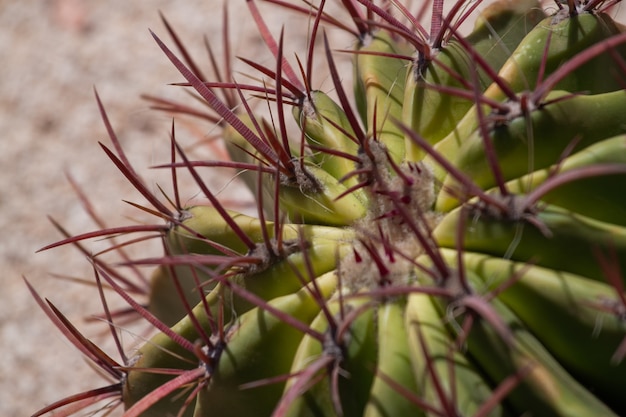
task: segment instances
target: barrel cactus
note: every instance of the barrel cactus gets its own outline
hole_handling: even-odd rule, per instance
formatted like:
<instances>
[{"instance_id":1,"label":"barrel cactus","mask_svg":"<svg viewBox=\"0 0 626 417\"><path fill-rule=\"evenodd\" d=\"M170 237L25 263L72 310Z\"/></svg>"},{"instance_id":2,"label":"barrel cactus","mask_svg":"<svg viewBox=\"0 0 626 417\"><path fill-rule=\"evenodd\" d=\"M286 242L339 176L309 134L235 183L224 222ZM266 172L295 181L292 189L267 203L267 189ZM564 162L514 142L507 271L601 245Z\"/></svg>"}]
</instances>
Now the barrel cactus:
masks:
<instances>
[{"instance_id":1,"label":"barrel cactus","mask_svg":"<svg viewBox=\"0 0 626 417\"><path fill-rule=\"evenodd\" d=\"M283 47L283 34L272 34L254 0L245 2L276 61L274 65L243 60L257 74L245 83L223 72L212 79L204 77L168 24L181 58L156 34L155 40L204 107L198 107L156 97L147 97L157 109L198 117L218 129L231 159L222 161L192 160L177 143L172 129L172 159L161 166L175 173L188 172L209 203L186 208L179 197L154 195L128 163L103 111L116 150L103 149L153 207L143 209L158 217L157 225L111 228L66 238L45 249L70 243L84 250L81 241L96 237L130 235L129 243L114 243L112 250L142 243L133 233L147 233L162 240L163 253L112 264L92 255L97 284L115 289L157 334L118 361L108 356L30 288L39 304L77 347L115 380L113 384L61 400L34 415L61 412L68 416L98 402L123 407L125 416L626 416L626 297L624 292L626 253L626 127L626 32L608 13L618 1L570 0L541 5L537 0L498 0L488 5L469 0L420 2L345 0L335 3L345 14L328 13L326 3L267 1L300 15L310 33L310 47L293 57ZM232 168L256 200L256 215L240 213L226 206L202 179L216 166ZM128 266L153 265L148 298L145 303L130 296ZM354 50L333 50L322 29L331 26L354 34ZM337 54L351 54L354 84L349 87L335 64ZM314 71L313 61L323 61L328 74ZM320 79L332 80L332 88L316 89ZM459 25L472 19L474 26L462 33Z\"/></svg>"}]
</instances>

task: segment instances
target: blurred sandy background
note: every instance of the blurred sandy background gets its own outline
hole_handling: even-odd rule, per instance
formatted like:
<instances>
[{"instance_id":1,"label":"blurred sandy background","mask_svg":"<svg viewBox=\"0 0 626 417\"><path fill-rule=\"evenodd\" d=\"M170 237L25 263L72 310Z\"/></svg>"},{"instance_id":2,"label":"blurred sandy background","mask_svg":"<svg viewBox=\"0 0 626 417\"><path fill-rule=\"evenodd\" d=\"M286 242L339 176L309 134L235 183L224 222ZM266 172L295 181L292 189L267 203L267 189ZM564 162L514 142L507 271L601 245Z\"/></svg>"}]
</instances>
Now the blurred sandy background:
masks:
<instances>
[{"instance_id":1,"label":"blurred sandy background","mask_svg":"<svg viewBox=\"0 0 626 417\"><path fill-rule=\"evenodd\" d=\"M85 188L98 212L107 217L109 225L126 224L139 213L123 203L123 199L143 203L142 198L128 186L97 145L97 141L109 142L95 103L92 87L96 86L113 124L134 166L156 191L156 183L167 185L167 177L146 169L151 165L167 161L170 117L149 110L147 103L138 97L143 93L178 96L167 83L181 80L149 36L149 27L171 44L157 13L162 11L205 66L207 62L201 36L206 35L220 49L222 0L187 0L179 2L160 0L129 1L45 0L22 1L0 0L0 275L0 416L27 416L39 408L69 394L105 384L83 361L79 353L63 339L39 309L25 287L21 277L26 276L44 297L48 297L88 335L97 339L100 327L86 324L81 318L100 311L96 291L52 278L54 273L91 278L90 266L79 253L69 247L36 254L36 249L61 238L45 216L51 215L75 234L95 229L66 179L67 171ZM254 32L244 0L230 0L235 52L270 63L266 55L254 55L265 50ZM275 28L284 22L293 35L299 28L281 13L273 12L266 15ZM185 143L198 142L206 133L204 126L194 131L181 129L178 137ZM192 186L182 198L191 198L195 191ZM291 35L289 40L304 42L304 38ZM347 48L350 43L338 43L337 48ZM318 80L330 89L330 81ZM223 181L230 179L226 171ZM108 350L116 359L115 350Z\"/></svg>"},{"instance_id":2,"label":"blurred sandy background","mask_svg":"<svg viewBox=\"0 0 626 417\"><path fill-rule=\"evenodd\" d=\"M187 0L180 2L162 0L126 1L49 0L25 1L0 0L0 232L0 416L26 416L61 397L105 384L46 318L30 295L22 279L26 276L43 297L49 298L89 336L97 340L103 325L86 324L82 318L101 311L95 290L55 279L52 273L88 278L93 275L84 257L71 247L35 254L35 250L62 237L46 218L49 214L75 234L94 230L95 226L86 214L66 178L68 172L85 188L95 208L113 226L130 223L138 217L138 211L123 203L123 199L141 203L145 202L126 182L98 146L98 140L110 145L95 102L93 88L97 88L113 125L135 167L156 192L156 183L168 186L168 176L146 169L153 164L167 162L171 117L147 109L149 105L138 96L143 93L181 97L177 88L165 84L182 80L153 41L148 31L152 29L171 46L171 42L158 15L160 9L190 47L199 63L204 66L208 63L202 41L204 34L221 52L222 0ZM255 32L244 0L230 1L231 24L234 52L272 64ZM185 144L201 141L208 127L204 125L195 130L180 129L177 136ZM291 20L275 10L265 16L275 28ZM192 186L182 199L190 199L196 191ZM222 184L229 180L229 172L224 172ZM125 341L132 342L132 336L125 335ZM108 353L119 359L111 348ZM87 246L96 250L95 243Z\"/></svg>"}]
</instances>

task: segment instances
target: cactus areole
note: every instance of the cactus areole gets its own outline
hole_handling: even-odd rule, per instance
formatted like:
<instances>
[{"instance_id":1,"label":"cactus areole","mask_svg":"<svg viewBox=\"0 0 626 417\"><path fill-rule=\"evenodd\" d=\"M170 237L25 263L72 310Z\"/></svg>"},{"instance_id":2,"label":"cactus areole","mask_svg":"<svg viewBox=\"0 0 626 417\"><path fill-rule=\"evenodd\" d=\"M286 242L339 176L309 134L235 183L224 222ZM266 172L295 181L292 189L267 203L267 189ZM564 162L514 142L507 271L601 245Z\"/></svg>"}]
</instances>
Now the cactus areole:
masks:
<instances>
[{"instance_id":1,"label":"cactus areole","mask_svg":"<svg viewBox=\"0 0 626 417\"><path fill-rule=\"evenodd\" d=\"M167 22L166 27L180 54L154 33L154 39L197 98L193 105L147 96L156 108L185 117L196 116L198 124L221 132L229 160L192 160L179 144L172 126L171 159L160 167L171 170L175 196L155 195L129 164L100 104L115 151L103 145L105 152L151 205L138 207L158 217L153 225L113 227L61 240L46 249L70 243L83 250L84 239L115 235L112 252L143 243L135 234L158 236L165 251L114 264L92 255L97 289L113 288L154 331L151 339L114 359L83 336L52 304L44 302L30 285L35 299L74 345L115 381L110 385L60 400L34 414L119 410L125 416L369 416L626 416L626 158L626 32L612 17L618 1L549 1L525 0L422 2L348 0L325 2L247 0L251 17L276 61L259 63L242 58L252 74L245 83L229 71L228 53L221 64L210 49L215 77L204 76ZM288 9L310 32L307 50L289 52L283 45L283 35L267 27L257 2ZM254 195L256 215L243 214L219 198L203 179L226 166ZM178 173L192 179L207 204L183 206L177 187ZM142 301L129 291L136 279L128 266L152 265ZM354 35L354 50L330 43L324 27ZM348 86L336 63L338 57L352 59L353 84ZM114 338L118 338L118 316L102 304Z\"/></svg>"}]
</instances>

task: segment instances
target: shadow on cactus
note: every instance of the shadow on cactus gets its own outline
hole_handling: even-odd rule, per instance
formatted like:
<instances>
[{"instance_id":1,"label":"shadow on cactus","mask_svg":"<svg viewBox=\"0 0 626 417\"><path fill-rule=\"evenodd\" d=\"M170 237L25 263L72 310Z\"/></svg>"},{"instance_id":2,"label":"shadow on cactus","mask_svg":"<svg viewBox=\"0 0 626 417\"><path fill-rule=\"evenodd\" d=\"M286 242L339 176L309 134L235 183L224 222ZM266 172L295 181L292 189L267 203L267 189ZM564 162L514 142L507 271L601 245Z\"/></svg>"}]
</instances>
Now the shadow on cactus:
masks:
<instances>
[{"instance_id":1,"label":"shadow on cactus","mask_svg":"<svg viewBox=\"0 0 626 417\"><path fill-rule=\"evenodd\" d=\"M326 3L266 1L293 12L310 31L308 49L293 55L266 25L256 1L246 1L263 40L276 59L274 67L242 59L254 73L245 84L232 72L228 47L221 63L207 44L214 76L205 76L169 24L165 23L182 59L155 34L154 39L185 80L177 85L192 91L200 107L146 95L156 109L218 127L231 159L221 161L193 160L178 143L172 123L170 160L157 168L171 170L173 196L154 195L129 163L98 99L115 150L102 149L152 207L134 206L157 217L157 224L107 228L75 237L64 231L65 239L44 249L70 244L87 253L83 240L115 236L110 249L125 256L122 264L106 262L99 254L90 256L104 312L121 359L115 360L82 335L51 303L45 301L29 286L38 303L69 340L114 381L111 385L66 398L34 414L70 415L101 405L100 413L123 407L125 416L578 416L626 415L623 386L626 376L626 314L626 196L619 191L626 180L626 32L608 14L617 1L560 1L542 6L535 0L424 2L345 0L335 4L343 13L328 13ZM256 216L230 209L202 179L218 167L233 169L255 197ZM105 295L112 290L126 301L137 318L153 326L155 336L129 355L118 340L119 312L110 311ZM184 173L208 201L206 205L183 206L178 186ZM125 248L156 238L162 242L163 253L138 259L125 255ZM340 29L354 36L354 50L333 49L323 28ZM352 59L354 84L346 85L335 61L340 57ZM127 271L152 265L152 278L141 282ZM332 80L331 93L315 88L322 78ZM461 24L474 21L473 29L462 33ZM322 75L315 69L320 62L329 71Z\"/></svg>"}]
</instances>

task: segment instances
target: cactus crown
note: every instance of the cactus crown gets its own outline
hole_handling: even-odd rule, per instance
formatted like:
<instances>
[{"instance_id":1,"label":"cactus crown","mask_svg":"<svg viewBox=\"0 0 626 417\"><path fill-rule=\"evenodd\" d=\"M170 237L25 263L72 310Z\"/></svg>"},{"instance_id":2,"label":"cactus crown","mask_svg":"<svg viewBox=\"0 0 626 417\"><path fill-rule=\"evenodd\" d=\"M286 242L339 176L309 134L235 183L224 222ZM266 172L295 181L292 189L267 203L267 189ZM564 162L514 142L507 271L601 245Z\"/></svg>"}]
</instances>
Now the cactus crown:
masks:
<instances>
[{"instance_id":1,"label":"cactus crown","mask_svg":"<svg viewBox=\"0 0 626 417\"><path fill-rule=\"evenodd\" d=\"M617 1L558 1L543 9L537 0L497 0L479 12L480 1L424 2L413 5L396 1L343 0L332 5L265 0L309 22L310 46L292 60L285 51L283 32L275 38L253 0L245 1L263 39L275 58L274 67L242 59L256 74L249 83L242 83L230 71L229 50L225 54L223 71L209 46L214 78L204 76L166 20L165 25L182 58L154 33L155 41L184 78L183 87L193 90L200 107L146 95L156 109L218 126L229 160L192 160L171 131L171 160L159 167L171 170L173 196L160 197L149 189L127 159L96 94L114 149L101 145L108 156L152 207L135 206L159 219L156 224L106 228L74 237L57 225L66 238L43 249L71 244L90 256L107 321L120 352L120 362L99 348L28 284L37 302L69 340L115 382L62 400L37 412L35 416L56 412L68 415L105 403L101 412L123 405L125 416L389 416L624 415L626 406L621 387L626 375L626 300L622 271L626 265L626 199L618 191L626 173L626 140L623 110L626 106L626 33L608 14ZM129 356L118 341L117 315L108 308L104 288L110 288L157 332ZM255 198L254 216L243 214L219 199L204 178L216 166L233 169ZM114 264L88 252L83 240L124 235L129 240L111 245L119 253L156 235L163 243L163 254ZM177 178L186 171L206 200L205 204L183 206ZM335 27L354 36L354 50L333 50L322 27ZM335 59L349 52L354 74L352 88L344 81ZM127 266L152 265L152 274L143 287L127 273ZM332 92L320 91L314 62L324 61ZM472 19L475 26L462 35L461 25ZM130 289L144 293L145 300L135 300ZM327 12L334 5L344 14Z\"/></svg>"}]
</instances>

